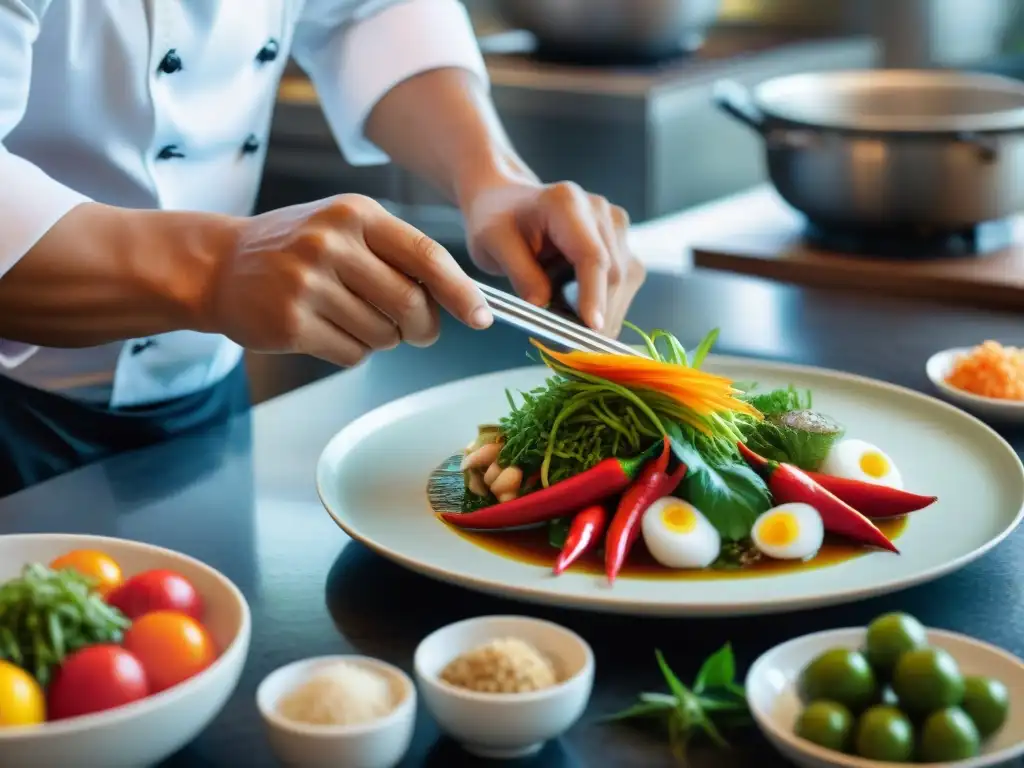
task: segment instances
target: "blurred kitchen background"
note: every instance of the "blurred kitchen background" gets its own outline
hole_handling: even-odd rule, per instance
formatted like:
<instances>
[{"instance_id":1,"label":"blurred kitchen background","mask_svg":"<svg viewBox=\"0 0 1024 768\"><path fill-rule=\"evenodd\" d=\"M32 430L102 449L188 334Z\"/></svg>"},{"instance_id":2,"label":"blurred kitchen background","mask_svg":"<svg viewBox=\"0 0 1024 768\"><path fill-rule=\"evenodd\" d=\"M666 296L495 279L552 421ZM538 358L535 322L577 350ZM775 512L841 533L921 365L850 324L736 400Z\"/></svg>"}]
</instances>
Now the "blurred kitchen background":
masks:
<instances>
[{"instance_id":1,"label":"blurred kitchen background","mask_svg":"<svg viewBox=\"0 0 1024 768\"><path fill-rule=\"evenodd\" d=\"M713 105L711 86L723 77L748 86L786 74L869 68L948 68L1004 74L1024 80L1024 3L1019 0L466 0L489 68L496 105L518 150L545 181L571 179L625 207L635 222L651 221L765 182L764 140ZM353 168L344 162L321 115L314 90L293 64L281 84L259 204L261 211L348 191L373 196L464 258L460 217L427 187L395 167ZM254 397L260 401L332 370L312 360L253 358Z\"/></svg>"}]
</instances>

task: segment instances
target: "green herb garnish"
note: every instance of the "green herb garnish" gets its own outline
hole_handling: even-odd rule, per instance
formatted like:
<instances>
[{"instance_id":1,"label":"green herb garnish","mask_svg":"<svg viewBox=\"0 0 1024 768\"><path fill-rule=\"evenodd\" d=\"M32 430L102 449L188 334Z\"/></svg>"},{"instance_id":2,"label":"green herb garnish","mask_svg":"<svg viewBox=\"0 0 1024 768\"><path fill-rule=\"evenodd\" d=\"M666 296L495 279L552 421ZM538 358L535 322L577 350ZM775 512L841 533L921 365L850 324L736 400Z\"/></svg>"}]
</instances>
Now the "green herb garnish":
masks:
<instances>
[{"instance_id":1,"label":"green herb garnish","mask_svg":"<svg viewBox=\"0 0 1024 768\"><path fill-rule=\"evenodd\" d=\"M105 603L94 590L95 581L72 570L55 571L38 564L31 564L24 567L19 577L0 584L0 658L26 670L45 688L54 670L67 656L84 647L99 643L121 643L123 632L132 624L121 612Z\"/></svg>"},{"instance_id":2,"label":"green herb garnish","mask_svg":"<svg viewBox=\"0 0 1024 768\"><path fill-rule=\"evenodd\" d=\"M736 388L744 390L743 399L755 408L763 415L767 417L793 411L810 409L812 405L812 396L810 390L796 388L792 386L760 393L756 392L756 383Z\"/></svg>"},{"instance_id":3,"label":"green herb garnish","mask_svg":"<svg viewBox=\"0 0 1024 768\"><path fill-rule=\"evenodd\" d=\"M499 457L500 466L519 466L527 476L539 472L542 485L547 486L585 471L606 458L624 458L640 452L667 433L668 425L699 423L707 427L709 447L729 454L731 446L742 437L744 423L739 415L727 414L700 415L662 393L644 389L633 389L568 368L544 356L543 361L555 374L543 386L521 394L521 404L508 392L510 411L501 421L500 427L505 443ZM658 329L649 335L630 325L639 335L650 356L660 362L699 368L717 338L717 330L710 332L690 356L672 334ZM707 435L691 428L693 434Z\"/></svg>"},{"instance_id":4,"label":"green herb garnish","mask_svg":"<svg viewBox=\"0 0 1024 768\"><path fill-rule=\"evenodd\" d=\"M655 651L657 662L668 687L669 693L641 693L633 706L606 719L610 721L649 719L661 721L666 727L672 752L679 764L685 764L689 745L695 736L703 736L719 747L728 748L729 744L720 732L719 725L733 727L749 723L749 711L743 686L736 682L735 658L731 646L727 644L706 660L700 669L691 688L686 687L668 665L660 650Z\"/></svg>"},{"instance_id":5,"label":"green herb garnish","mask_svg":"<svg viewBox=\"0 0 1024 768\"><path fill-rule=\"evenodd\" d=\"M703 435L687 434L680 425L672 424L669 429L673 452L678 460L687 465L688 470L677 493L696 507L704 514L726 542L742 540L749 536L756 518L772 506L771 495L763 479L739 458L733 443L723 445L707 440Z\"/></svg>"},{"instance_id":6,"label":"green herb garnish","mask_svg":"<svg viewBox=\"0 0 1024 768\"><path fill-rule=\"evenodd\" d=\"M845 434L844 428L828 416L809 410L795 410L772 415L752 427L747 436L746 443L752 450L770 460L790 463L804 470L815 471L819 469L833 447Z\"/></svg>"}]
</instances>

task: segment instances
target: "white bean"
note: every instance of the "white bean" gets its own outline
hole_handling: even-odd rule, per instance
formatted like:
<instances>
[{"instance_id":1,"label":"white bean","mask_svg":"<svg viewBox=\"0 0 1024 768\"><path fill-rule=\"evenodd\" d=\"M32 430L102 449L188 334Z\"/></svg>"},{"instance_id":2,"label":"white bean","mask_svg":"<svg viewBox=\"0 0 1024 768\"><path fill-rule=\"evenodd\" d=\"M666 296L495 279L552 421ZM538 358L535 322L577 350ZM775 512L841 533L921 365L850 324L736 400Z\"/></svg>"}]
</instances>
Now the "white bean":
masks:
<instances>
[{"instance_id":1,"label":"white bean","mask_svg":"<svg viewBox=\"0 0 1024 768\"><path fill-rule=\"evenodd\" d=\"M480 468L481 469L490 465L496 460L502 446L498 443L489 443L482 446L466 456L464 458L461 463L461 471Z\"/></svg>"},{"instance_id":2,"label":"white bean","mask_svg":"<svg viewBox=\"0 0 1024 768\"><path fill-rule=\"evenodd\" d=\"M490 489L493 494L500 499L509 494L518 494L523 478L523 472L519 467L511 466L502 470L499 476L490 485Z\"/></svg>"},{"instance_id":3,"label":"white bean","mask_svg":"<svg viewBox=\"0 0 1024 768\"><path fill-rule=\"evenodd\" d=\"M467 475L467 487L470 492L478 496L487 496L489 493L489 488L478 471L470 471Z\"/></svg>"},{"instance_id":4,"label":"white bean","mask_svg":"<svg viewBox=\"0 0 1024 768\"><path fill-rule=\"evenodd\" d=\"M503 470L498 463L494 461L486 471L483 476L484 483L489 487L492 486Z\"/></svg>"}]
</instances>

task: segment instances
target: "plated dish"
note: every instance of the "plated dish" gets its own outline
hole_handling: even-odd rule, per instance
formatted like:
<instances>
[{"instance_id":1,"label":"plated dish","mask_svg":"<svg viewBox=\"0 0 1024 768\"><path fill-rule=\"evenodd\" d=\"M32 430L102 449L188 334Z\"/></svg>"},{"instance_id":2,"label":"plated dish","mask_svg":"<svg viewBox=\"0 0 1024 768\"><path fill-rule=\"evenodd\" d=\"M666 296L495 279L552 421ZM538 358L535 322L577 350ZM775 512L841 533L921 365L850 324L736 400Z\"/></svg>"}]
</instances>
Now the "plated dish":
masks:
<instances>
[{"instance_id":1,"label":"plated dish","mask_svg":"<svg viewBox=\"0 0 1024 768\"><path fill-rule=\"evenodd\" d=\"M649 357L555 352L535 343L551 374L544 385L529 392L507 392L510 408L497 424L481 426L458 462L461 478L453 480L451 460L430 478L428 497L441 518L458 531L486 531L491 538L482 545L501 549L502 533L533 526L533 533L518 533L519 546L529 546L531 534L557 554L552 568L555 575L579 566L580 559L600 560L609 583L638 563L681 574L708 571L724 577L776 572L781 568L815 567L874 550L900 554L893 540L905 529L905 516L933 505L937 497L905 490L901 470L884 450L859 437L848 437L847 427L813 406L813 391L792 386L767 389L700 370L718 334L711 332L691 354L668 332L640 333Z\"/></svg>"},{"instance_id":2,"label":"plated dish","mask_svg":"<svg viewBox=\"0 0 1024 768\"><path fill-rule=\"evenodd\" d=\"M548 364L467 379L403 398L362 417L335 436L322 454L317 473L318 490L329 513L348 534L395 561L443 580L518 598L598 610L669 615L727 615L779 611L847 601L915 584L958 568L992 548L1018 524L1024 499L1024 469L1013 450L992 430L957 409L902 388L841 373L768 362L705 355L709 342L682 364L668 362L664 368L714 390L728 404L712 417L723 421L707 436L684 414L663 431L637 417L610 456L598 454L573 466L573 452L544 444L525 441L524 455L497 469L519 468L520 486L513 499L490 465L470 466L463 461L509 429L499 454L514 444L511 419L526 419L521 392L537 399L558 375ZM563 510L534 507L536 528L482 530L454 524L481 512L503 511L541 496L545 461L549 491L609 460L619 465L618 483L661 468L668 478L686 466L676 491L661 489L655 513L634 515L633 542L611 586L601 541L555 577L559 533L568 534L576 512L603 499L609 528L629 482L593 497L579 496ZM819 486L844 474L855 478L865 455L869 466L923 501L938 500L886 521L860 497L861 515L845 516L861 527L839 530L834 510L818 508L836 493L792 497L777 481L782 465L803 463ZM667 536L659 553L650 545L667 529L666 518L700 534L674 549ZM844 486L873 492L872 504L908 498L879 482ZM776 463L765 466L738 447L758 429L770 429L775 438L745 443L757 455ZM555 435L583 435L585 425L564 416ZM810 423L831 425L813 440L792 437ZM676 343L664 334L658 353L667 358ZM654 415L679 411L662 397ZM616 419L634 418L606 397ZM667 568L662 562L700 563L710 567ZM721 454L698 447L697 442L711 443ZM813 456L799 455L814 442ZM818 520L825 533L818 548ZM401 458L382 464L382 454Z\"/></svg>"}]
</instances>

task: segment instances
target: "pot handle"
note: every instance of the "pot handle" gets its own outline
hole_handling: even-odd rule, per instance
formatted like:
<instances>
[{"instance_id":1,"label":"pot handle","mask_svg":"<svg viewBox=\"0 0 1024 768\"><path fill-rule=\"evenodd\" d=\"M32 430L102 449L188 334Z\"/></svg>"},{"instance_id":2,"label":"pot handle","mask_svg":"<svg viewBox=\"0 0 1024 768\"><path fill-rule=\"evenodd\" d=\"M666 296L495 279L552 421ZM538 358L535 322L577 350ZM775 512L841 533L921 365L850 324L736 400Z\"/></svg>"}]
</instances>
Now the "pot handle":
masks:
<instances>
[{"instance_id":1,"label":"pot handle","mask_svg":"<svg viewBox=\"0 0 1024 768\"><path fill-rule=\"evenodd\" d=\"M762 135L766 132L766 118L764 114L756 105L748 89L735 81L729 80L720 80L713 85L712 92L712 100L718 108Z\"/></svg>"},{"instance_id":2,"label":"pot handle","mask_svg":"<svg viewBox=\"0 0 1024 768\"><path fill-rule=\"evenodd\" d=\"M997 143L990 138L986 136L970 132L960 132L956 137L959 141L972 147L978 154L980 159L984 162L990 163L996 161L998 154Z\"/></svg>"}]
</instances>

